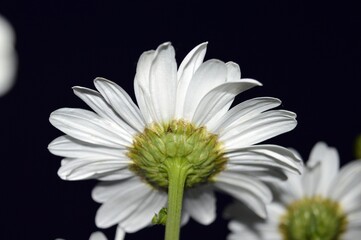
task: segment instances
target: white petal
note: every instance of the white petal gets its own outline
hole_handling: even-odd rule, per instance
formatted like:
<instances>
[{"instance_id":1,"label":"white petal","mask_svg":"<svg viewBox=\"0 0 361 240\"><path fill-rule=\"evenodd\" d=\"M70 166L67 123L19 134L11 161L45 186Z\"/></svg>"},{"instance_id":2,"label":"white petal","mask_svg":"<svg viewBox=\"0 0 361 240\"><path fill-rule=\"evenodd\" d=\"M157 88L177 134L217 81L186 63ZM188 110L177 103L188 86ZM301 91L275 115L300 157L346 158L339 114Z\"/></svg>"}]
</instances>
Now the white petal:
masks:
<instances>
[{"instance_id":1,"label":"white petal","mask_svg":"<svg viewBox=\"0 0 361 240\"><path fill-rule=\"evenodd\" d=\"M220 112L225 114L227 112L230 105L233 101L236 95L251 88L255 86L259 86L261 85L258 81L251 79L243 79L236 82L227 82L220 85L216 87L206 94L201 100L194 114L192 122L193 122L199 125L206 125L210 121L214 120L214 116L220 116L215 114Z\"/></svg>"},{"instance_id":2,"label":"white petal","mask_svg":"<svg viewBox=\"0 0 361 240\"><path fill-rule=\"evenodd\" d=\"M337 150L334 148L328 147L324 142L318 142L311 151L309 159L306 166L312 167L319 163L321 164L320 169L320 174L317 179L317 185L315 190L316 194L325 195L333 186L331 185L335 179L338 173L339 169L339 158Z\"/></svg>"},{"instance_id":3,"label":"white petal","mask_svg":"<svg viewBox=\"0 0 361 240\"><path fill-rule=\"evenodd\" d=\"M214 221L216 216L216 199L214 195L213 190L207 187L198 187L191 189L187 190L185 195L184 202L184 207L191 217L198 222L204 225L208 225Z\"/></svg>"},{"instance_id":4,"label":"white petal","mask_svg":"<svg viewBox=\"0 0 361 240\"><path fill-rule=\"evenodd\" d=\"M95 91L94 90L82 87L73 87L74 94L78 96L80 98L100 116L107 119L112 121L118 125L120 127L119 131L126 135L130 138L132 138L137 132L132 128L117 115L114 110L106 101L99 92Z\"/></svg>"},{"instance_id":5,"label":"white petal","mask_svg":"<svg viewBox=\"0 0 361 240\"><path fill-rule=\"evenodd\" d=\"M121 169L128 168L130 160L126 158L105 158L105 159L94 157L89 157L87 158L79 159L75 159L68 161L64 162L64 164L58 169L58 174L62 179L67 180L80 180L100 177Z\"/></svg>"},{"instance_id":6,"label":"white petal","mask_svg":"<svg viewBox=\"0 0 361 240\"><path fill-rule=\"evenodd\" d=\"M226 167L227 171L241 174L257 178L259 180L266 182L270 182L277 183L282 180L283 181L287 180L287 175L277 167L275 167L264 165L253 165L255 166L249 165L240 165L232 164L228 163Z\"/></svg>"},{"instance_id":7,"label":"white petal","mask_svg":"<svg viewBox=\"0 0 361 240\"><path fill-rule=\"evenodd\" d=\"M318 164L317 164L311 168L309 167L305 170L302 176L302 183L305 196L312 196L316 195L318 179L320 178L321 171L321 167L319 162Z\"/></svg>"},{"instance_id":8,"label":"white petal","mask_svg":"<svg viewBox=\"0 0 361 240\"><path fill-rule=\"evenodd\" d=\"M219 189L228 193L245 204L257 214L264 219L267 215L265 207L265 204L270 202L272 199L272 195L269 189L261 182L255 179L245 176L224 171L219 174L216 178L215 186Z\"/></svg>"},{"instance_id":9,"label":"white petal","mask_svg":"<svg viewBox=\"0 0 361 240\"><path fill-rule=\"evenodd\" d=\"M167 197L166 193L153 190L150 194L144 201L140 203L137 209L131 213L129 217L120 223L120 225L126 232L131 233L135 232L151 224L151 221L155 214L159 212L165 205L167 201Z\"/></svg>"},{"instance_id":10,"label":"white petal","mask_svg":"<svg viewBox=\"0 0 361 240\"><path fill-rule=\"evenodd\" d=\"M212 89L226 81L227 71L225 63L218 60L209 60L205 62L198 68L193 77L189 85L185 99L184 108L184 119L191 120L198 105L202 98Z\"/></svg>"},{"instance_id":11,"label":"white petal","mask_svg":"<svg viewBox=\"0 0 361 240\"><path fill-rule=\"evenodd\" d=\"M350 228L361 228L361 209L357 210L359 211L354 211L347 214L347 227Z\"/></svg>"},{"instance_id":12,"label":"white petal","mask_svg":"<svg viewBox=\"0 0 361 240\"><path fill-rule=\"evenodd\" d=\"M265 144L263 145L256 145L239 149L226 153L226 155L229 159L229 164L242 165L254 165L267 166L278 167L287 171L301 174L303 166L302 162L294 153L283 147L275 145Z\"/></svg>"},{"instance_id":13,"label":"white petal","mask_svg":"<svg viewBox=\"0 0 361 240\"><path fill-rule=\"evenodd\" d=\"M359 228L357 229L348 230L342 235L342 239L345 240L354 240L359 239L359 238L361 235L361 229Z\"/></svg>"},{"instance_id":14,"label":"white petal","mask_svg":"<svg viewBox=\"0 0 361 240\"><path fill-rule=\"evenodd\" d=\"M297 124L294 113L282 110L272 110L263 113L241 124L237 125L233 127L233 131L229 131L223 135L223 133L220 137L220 141L224 143L226 149L230 149L230 150L252 145L289 131L293 129Z\"/></svg>"},{"instance_id":15,"label":"white petal","mask_svg":"<svg viewBox=\"0 0 361 240\"><path fill-rule=\"evenodd\" d=\"M230 221L228 225L229 230L230 228L231 233L227 236L227 240L258 240L260 239L258 234L252 229L250 228L246 225L237 221Z\"/></svg>"},{"instance_id":16,"label":"white petal","mask_svg":"<svg viewBox=\"0 0 361 240\"><path fill-rule=\"evenodd\" d=\"M254 98L243 102L230 109L217 123L214 127L209 127L210 131L215 132L220 132L221 134L225 134L229 131L233 131L233 126L249 120L253 118L263 112L272 108L279 106L282 102L278 99L269 97L261 97L259 98Z\"/></svg>"},{"instance_id":17,"label":"white petal","mask_svg":"<svg viewBox=\"0 0 361 240\"><path fill-rule=\"evenodd\" d=\"M140 178L135 176L135 177L119 181L101 182L97 184L94 188L92 192L92 197L94 201L101 203L107 201L118 194L119 193L126 192L139 186L144 184L140 179Z\"/></svg>"},{"instance_id":18,"label":"white petal","mask_svg":"<svg viewBox=\"0 0 361 240\"><path fill-rule=\"evenodd\" d=\"M278 194L280 199L283 203L287 204L294 201L294 200L302 198L305 194L305 192L303 186L303 176L307 170L303 170L303 175L296 175L288 172L284 173L287 175L288 179L287 181L277 183L277 187L280 189Z\"/></svg>"},{"instance_id":19,"label":"white petal","mask_svg":"<svg viewBox=\"0 0 361 240\"><path fill-rule=\"evenodd\" d=\"M361 161L355 160L342 167L340 171L336 181L331 185L333 186L330 192L330 196L337 200L339 200L346 212L351 212L360 207L361 207L361 201L360 203L361 193L361 188L359 187L361 180Z\"/></svg>"},{"instance_id":20,"label":"white petal","mask_svg":"<svg viewBox=\"0 0 361 240\"><path fill-rule=\"evenodd\" d=\"M151 50L143 53L140 57L138 61L134 83L134 89L137 102L145 120L149 124L154 121L154 112L153 107L151 103L151 99L149 89L149 83L150 69L155 55L155 51Z\"/></svg>"},{"instance_id":21,"label":"white petal","mask_svg":"<svg viewBox=\"0 0 361 240\"><path fill-rule=\"evenodd\" d=\"M189 52L180 65L177 73L178 83L177 89L176 110L176 118L183 118L183 112L186 94L191 80L194 74L198 68L202 63L205 55L206 54L207 42L197 45L193 50Z\"/></svg>"},{"instance_id":22,"label":"white petal","mask_svg":"<svg viewBox=\"0 0 361 240\"><path fill-rule=\"evenodd\" d=\"M150 93L152 100L154 110L157 117L157 121L162 122L170 120L174 117L175 109L176 93L177 83L177 65L175 59L175 54L174 49L170 43L166 43L159 46L156 51L155 56L150 69Z\"/></svg>"},{"instance_id":23,"label":"white petal","mask_svg":"<svg viewBox=\"0 0 361 240\"><path fill-rule=\"evenodd\" d=\"M49 121L50 121L52 125L70 136L80 140L86 142L99 145L103 145L107 147L123 148L129 146L133 140L126 136L121 133L117 132L118 126L114 123L100 117L93 112L81 109L62 108L55 111L51 113Z\"/></svg>"},{"instance_id":24,"label":"white petal","mask_svg":"<svg viewBox=\"0 0 361 240\"><path fill-rule=\"evenodd\" d=\"M102 228L107 228L112 226L127 219L141 204L146 199L147 199L154 190L150 187L143 183L142 184L138 184L132 188L126 189L107 200L98 210L96 216L95 220L97 227Z\"/></svg>"},{"instance_id":25,"label":"white petal","mask_svg":"<svg viewBox=\"0 0 361 240\"><path fill-rule=\"evenodd\" d=\"M115 239L116 240L123 240L125 237L125 231L118 225L116 230Z\"/></svg>"},{"instance_id":26,"label":"white petal","mask_svg":"<svg viewBox=\"0 0 361 240\"><path fill-rule=\"evenodd\" d=\"M101 181L114 181L121 180L129 178L134 177L134 172L130 171L128 166L128 168L123 168L115 171L109 172L105 175L103 175L97 176L97 179Z\"/></svg>"},{"instance_id":27,"label":"white petal","mask_svg":"<svg viewBox=\"0 0 361 240\"><path fill-rule=\"evenodd\" d=\"M97 89L111 106L112 106L114 110L124 121L135 129L139 132L143 131L145 124L144 120L139 109L135 104L127 93L119 86L113 82L103 78L97 78L94 80L94 84Z\"/></svg>"},{"instance_id":28,"label":"white petal","mask_svg":"<svg viewBox=\"0 0 361 240\"><path fill-rule=\"evenodd\" d=\"M82 158L94 156L95 157L114 157L125 156L125 152L126 148L120 149L122 148L114 148L97 145L92 144L78 140L67 135L63 135L55 139L49 144L48 148L51 153L55 155L70 158Z\"/></svg>"},{"instance_id":29,"label":"white petal","mask_svg":"<svg viewBox=\"0 0 361 240\"><path fill-rule=\"evenodd\" d=\"M97 232L93 232L90 237L89 240L107 240L107 238L102 232L98 231Z\"/></svg>"}]
</instances>

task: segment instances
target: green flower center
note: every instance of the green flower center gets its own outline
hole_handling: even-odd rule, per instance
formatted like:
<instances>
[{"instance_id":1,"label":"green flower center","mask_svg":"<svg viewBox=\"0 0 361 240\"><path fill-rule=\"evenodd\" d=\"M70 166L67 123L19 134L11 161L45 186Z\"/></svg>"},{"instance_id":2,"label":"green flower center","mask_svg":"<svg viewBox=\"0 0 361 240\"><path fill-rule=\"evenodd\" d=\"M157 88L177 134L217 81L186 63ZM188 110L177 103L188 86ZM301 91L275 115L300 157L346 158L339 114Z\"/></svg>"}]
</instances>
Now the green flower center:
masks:
<instances>
[{"instance_id":1,"label":"green flower center","mask_svg":"<svg viewBox=\"0 0 361 240\"><path fill-rule=\"evenodd\" d=\"M183 120L174 120L166 124L155 124L145 129L144 132L135 137L133 142L133 146L129 148L128 156L133 160L130 169L155 188L167 190L168 186L168 169L171 161L180 161L187 170L187 178L185 183L185 187L192 187L199 184L211 181L212 177L223 170L227 160L224 156L221 143L218 140L218 136L207 131L205 127L195 127L194 125Z\"/></svg>"},{"instance_id":2,"label":"green flower center","mask_svg":"<svg viewBox=\"0 0 361 240\"><path fill-rule=\"evenodd\" d=\"M279 229L284 240L337 240L341 239L341 235L345 232L347 225L347 219L340 206L338 203L328 199L316 196L318 197L306 198L296 201L292 203L287 207L287 211L281 218Z\"/></svg>"}]
</instances>

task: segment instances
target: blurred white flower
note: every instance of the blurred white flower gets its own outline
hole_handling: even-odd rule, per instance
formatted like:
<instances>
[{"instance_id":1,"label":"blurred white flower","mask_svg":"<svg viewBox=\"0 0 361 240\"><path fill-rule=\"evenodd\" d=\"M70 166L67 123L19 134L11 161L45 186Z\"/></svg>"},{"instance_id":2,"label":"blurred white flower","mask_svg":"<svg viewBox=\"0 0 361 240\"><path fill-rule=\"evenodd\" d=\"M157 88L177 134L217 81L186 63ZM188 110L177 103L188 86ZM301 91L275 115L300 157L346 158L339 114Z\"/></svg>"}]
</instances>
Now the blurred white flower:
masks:
<instances>
[{"instance_id":1,"label":"blurred white flower","mask_svg":"<svg viewBox=\"0 0 361 240\"><path fill-rule=\"evenodd\" d=\"M56 139L49 144L49 149L53 154L64 157L58 175L65 180L98 179L103 181L94 190L92 195L94 200L102 204L96 215L96 225L101 228L107 228L117 224L127 232L134 232L151 224L152 216L165 206L167 200L168 174L167 170L174 161L180 161L187 173L183 212L183 224L191 217L202 224L210 224L215 220L216 212L214 189L219 189L242 201L262 217L266 216L265 203L271 202L271 193L261 180L272 180L286 177L281 169L296 173L300 173L301 162L292 152L280 146L267 144L254 145L263 141L293 129L296 125L295 113L283 110L269 110L280 105L282 101L269 97L254 98L241 103L229 110L236 95L250 88L261 85L257 80L241 78L239 66L232 62L225 63L214 59L203 62L207 44L203 43L194 48L185 58L177 70L174 48L170 43L164 43L154 50L143 53L139 59L134 83L135 93L139 108L122 88L113 82L102 78L95 79L94 84L98 91L80 87L73 87L74 93L89 105L96 112L80 109L63 108L53 112L50 117L50 122L57 128L67 134Z\"/></svg>"},{"instance_id":2,"label":"blurred white flower","mask_svg":"<svg viewBox=\"0 0 361 240\"><path fill-rule=\"evenodd\" d=\"M237 203L230 207L226 212L234 217L234 220L230 222L229 226L231 233L227 239L232 240L278 240L290 239L305 240L337 240L341 239L346 240L360 239L361 229L361 161L357 160L347 164L339 170L339 157L336 149L329 147L323 142L319 142L314 147L310 155L304 174L301 176L290 175L288 181L276 184L275 192L275 196L278 200L273 202L266 207L269 214L266 220L250 216L250 214L240 210L241 204Z\"/></svg>"},{"instance_id":3,"label":"blurred white flower","mask_svg":"<svg viewBox=\"0 0 361 240\"><path fill-rule=\"evenodd\" d=\"M13 29L8 21L1 16L0 17L0 96L2 96L8 92L14 84L16 71L17 67L17 58L14 47L15 41L15 34Z\"/></svg>"}]
</instances>

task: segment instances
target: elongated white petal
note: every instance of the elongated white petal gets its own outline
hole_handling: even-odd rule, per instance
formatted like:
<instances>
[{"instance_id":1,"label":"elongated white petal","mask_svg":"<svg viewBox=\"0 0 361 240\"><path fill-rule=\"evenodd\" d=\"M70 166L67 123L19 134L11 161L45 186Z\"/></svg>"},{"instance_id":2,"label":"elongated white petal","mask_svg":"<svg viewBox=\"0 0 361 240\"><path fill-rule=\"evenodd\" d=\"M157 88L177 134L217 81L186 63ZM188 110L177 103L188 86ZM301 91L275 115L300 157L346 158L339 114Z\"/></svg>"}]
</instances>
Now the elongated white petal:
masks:
<instances>
[{"instance_id":1,"label":"elongated white petal","mask_svg":"<svg viewBox=\"0 0 361 240\"><path fill-rule=\"evenodd\" d=\"M281 180L285 181L286 179L287 181L287 176L279 167L275 167L267 165L259 165L255 164L243 165L244 164L239 165L230 163L228 163L226 167L227 171L241 174L257 178L258 179L265 182L277 182L277 183Z\"/></svg>"},{"instance_id":2,"label":"elongated white petal","mask_svg":"<svg viewBox=\"0 0 361 240\"><path fill-rule=\"evenodd\" d=\"M114 148L97 145L92 144L78 140L67 135L63 135L55 139L49 144L48 149L52 154L64 157L71 158L83 158L92 156L101 157L114 157L125 156L126 152L127 151L125 147L123 149L119 148Z\"/></svg>"},{"instance_id":3,"label":"elongated white petal","mask_svg":"<svg viewBox=\"0 0 361 240\"><path fill-rule=\"evenodd\" d=\"M116 131L118 127L116 124L100 117L93 112L81 109L62 108L55 111L51 113L49 121L50 121L52 125L70 136L85 142L88 142L93 144L102 145L109 147L123 148L131 144L131 140L127 137Z\"/></svg>"},{"instance_id":4,"label":"elongated white petal","mask_svg":"<svg viewBox=\"0 0 361 240\"><path fill-rule=\"evenodd\" d=\"M94 188L92 192L92 197L94 201L101 203L107 201L118 194L119 193L125 192L134 188L137 188L139 184L140 185L144 184L140 179L139 177L135 176L134 177L124 180L119 181L103 182L98 183Z\"/></svg>"},{"instance_id":5,"label":"elongated white petal","mask_svg":"<svg viewBox=\"0 0 361 240\"><path fill-rule=\"evenodd\" d=\"M96 91L91 89L75 86L77 87L73 87L74 94L78 96L80 98L90 107L101 117L105 118L119 125L119 131L126 136L127 136L131 139L137 132L131 127L122 119L116 113L113 109L106 101L99 92Z\"/></svg>"},{"instance_id":6,"label":"elongated white petal","mask_svg":"<svg viewBox=\"0 0 361 240\"><path fill-rule=\"evenodd\" d=\"M289 131L293 129L297 124L294 113L282 110L272 110L263 113L241 124L234 126L233 131L229 131L225 133L220 136L220 141L222 141L227 149L234 149L252 145Z\"/></svg>"},{"instance_id":7,"label":"elongated white petal","mask_svg":"<svg viewBox=\"0 0 361 240\"><path fill-rule=\"evenodd\" d=\"M102 175L97 177L98 180L103 181L116 181L130 178L134 177L134 172L130 171L129 168L124 168L116 170L107 173L107 175Z\"/></svg>"},{"instance_id":8,"label":"elongated white petal","mask_svg":"<svg viewBox=\"0 0 361 240\"><path fill-rule=\"evenodd\" d=\"M134 89L137 102L142 113L145 121L149 124L154 121L154 112L151 100L149 89L149 85L150 69L155 55L155 51L151 50L143 53L140 57L138 61L137 66L136 73L134 81Z\"/></svg>"},{"instance_id":9,"label":"elongated white petal","mask_svg":"<svg viewBox=\"0 0 361 240\"><path fill-rule=\"evenodd\" d=\"M178 83L177 89L176 110L176 118L183 118L183 112L186 94L191 80L194 74L198 68L202 63L205 55L206 54L207 42L197 45L193 50L189 52L180 65L177 73Z\"/></svg>"},{"instance_id":10,"label":"elongated white petal","mask_svg":"<svg viewBox=\"0 0 361 240\"><path fill-rule=\"evenodd\" d=\"M111 106L113 107L114 111L116 111L119 116L137 131L142 132L144 128L145 124L144 120L141 114L139 108L135 104L127 93L119 86L113 82L103 78L97 78L94 80L94 84L97 89Z\"/></svg>"},{"instance_id":11,"label":"elongated white petal","mask_svg":"<svg viewBox=\"0 0 361 240\"><path fill-rule=\"evenodd\" d=\"M227 74L227 70L224 62L218 61L220 60L209 60L205 62L198 68L189 84L185 100L184 109L184 115L185 119L190 120L192 119L198 105L202 98L212 89L226 81Z\"/></svg>"},{"instance_id":12,"label":"elongated white petal","mask_svg":"<svg viewBox=\"0 0 361 240\"><path fill-rule=\"evenodd\" d=\"M234 185L227 184L220 182L216 182L215 185L217 188L229 194L235 198L242 202L247 206L259 216L263 218L267 218L267 211L266 213L265 203L261 200L259 196L252 193L246 190Z\"/></svg>"},{"instance_id":13,"label":"elongated white petal","mask_svg":"<svg viewBox=\"0 0 361 240\"><path fill-rule=\"evenodd\" d=\"M276 167L295 173L301 173L303 167L302 162L294 153L283 147L276 145L265 144L263 145L256 145L237 149L230 152L226 153L226 156L229 160L229 164L240 165L250 165L271 166Z\"/></svg>"},{"instance_id":14,"label":"elongated white petal","mask_svg":"<svg viewBox=\"0 0 361 240\"><path fill-rule=\"evenodd\" d=\"M116 240L123 240L125 237L125 232L119 225L119 223L116 230L115 239Z\"/></svg>"},{"instance_id":15,"label":"elongated white petal","mask_svg":"<svg viewBox=\"0 0 361 240\"><path fill-rule=\"evenodd\" d=\"M260 238L258 234L250 228L243 224L237 221L232 221L228 224L228 227L231 231L231 233L227 236L227 240L245 240L243 239L252 240L259 240Z\"/></svg>"},{"instance_id":16,"label":"elongated white petal","mask_svg":"<svg viewBox=\"0 0 361 240\"><path fill-rule=\"evenodd\" d=\"M265 207L265 204L268 203L272 200L272 195L269 189L261 182L256 179L247 176L243 176L239 174L235 174L230 172L225 171L216 176L216 181L215 186L219 189L228 193L245 204L257 214L264 219L267 215Z\"/></svg>"},{"instance_id":17,"label":"elongated white petal","mask_svg":"<svg viewBox=\"0 0 361 240\"><path fill-rule=\"evenodd\" d=\"M214 195L213 190L207 187L198 187L196 188L187 190L185 195L184 204L185 209L193 219L200 223L204 225L208 225L214 221L216 216L216 199Z\"/></svg>"},{"instance_id":18,"label":"elongated white petal","mask_svg":"<svg viewBox=\"0 0 361 240\"><path fill-rule=\"evenodd\" d=\"M235 186L240 188L240 190L246 190L254 194L264 201L265 202L270 202L272 199L272 195L270 191L266 185L254 178L226 171L222 171L219 175L216 176L216 181L219 182Z\"/></svg>"},{"instance_id":19,"label":"elongated white petal","mask_svg":"<svg viewBox=\"0 0 361 240\"><path fill-rule=\"evenodd\" d=\"M273 108L278 106L282 103L279 99L268 97L261 97L257 98L254 98L243 102L230 109L213 127L209 126L210 131L215 132L219 132L224 135L228 131L232 131L234 126L240 124L249 120L253 118L261 113L265 111Z\"/></svg>"},{"instance_id":20,"label":"elongated white petal","mask_svg":"<svg viewBox=\"0 0 361 240\"><path fill-rule=\"evenodd\" d=\"M130 216L125 219L121 222L119 224L126 232L130 233L135 232L151 224L151 221L155 214L159 212L161 208L165 207L167 200L167 196L165 192L152 191L149 195L144 201L140 203L138 208L132 212Z\"/></svg>"},{"instance_id":21,"label":"elongated white petal","mask_svg":"<svg viewBox=\"0 0 361 240\"><path fill-rule=\"evenodd\" d=\"M306 165L312 168L320 162L320 174L317 178L317 182L313 182L313 185L317 185L315 190L315 194L319 194L324 195L332 188L333 188L332 184L337 176L339 169L339 158L337 150L334 148L329 147L323 142L319 142L315 144L312 150L308 161Z\"/></svg>"},{"instance_id":22,"label":"elongated white petal","mask_svg":"<svg viewBox=\"0 0 361 240\"><path fill-rule=\"evenodd\" d=\"M128 168L129 162L130 164L130 159L124 158L106 158L104 159L96 157L87 157L89 158L75 159L68 161L59 168L58 174L62 179L67 180L80 180L93 178L97 178L104 175L104 174L108 174L121 169Z\"/></svg>"},{"instance_id":23,"label":"elongated white petal","mask_svg":"<svg viewBox=\"0 0 361 240\"><path fill-rule=\"evenodd\" d=\"M104 203L100 207L97 212L95 220L97 227L103 228L107 228L120 222L122 222L130 216L140 206L142 202L150 196L153 190L145 184L138 184L132 188L128 188L121 192L119 192L114 196L113 196Z\"/></svg>"},{"instance_id":24,"label":"elongated white petal","mask_svg":"<svg viewBox=\"0 0 361 240\"><path fill-rule=\"evenodd\" d=\"M220 112L225 114L228 110L229 104L232 103L236 95L251 88L255 86L259 86L261 85L258 81L251 79L242 79L241 81L233 82L227 82L220 85L216 87L206 94L201 100L194 114L192 123L193 122L199 125L207 125L208 122L214 119L215 116L220 116L216 114Z\"/></svg>"},{"instance_id":25,"label":"elongated white petal","mask_svg":"<svg viewBox=\"0 0 361 240\"><path fill-rule=\"evenodd\" d=\"M156 51L154 60L151 65L150 72L150 93L153 105L154 110L157 117L157 122L164 122L169 120L174 117L175 109L176 93L177 83L177 65L175 59L175 54L174 49L170 43L166 43L159 46Z\"/></svg>"}]
</instances>

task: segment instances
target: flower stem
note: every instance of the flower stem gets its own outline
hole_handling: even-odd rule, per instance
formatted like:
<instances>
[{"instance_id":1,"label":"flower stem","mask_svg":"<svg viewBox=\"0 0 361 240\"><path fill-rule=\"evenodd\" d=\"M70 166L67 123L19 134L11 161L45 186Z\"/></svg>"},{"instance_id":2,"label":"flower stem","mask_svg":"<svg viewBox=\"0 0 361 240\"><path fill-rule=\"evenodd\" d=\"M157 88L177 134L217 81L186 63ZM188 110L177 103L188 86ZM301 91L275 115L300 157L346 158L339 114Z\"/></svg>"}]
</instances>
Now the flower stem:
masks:
<instances>
[{"instance_id":1,"label":"flower stem","mask_svg":"<svg viewBox=\"0 0 361 240\"><path fill-rule=\"evenodd\" d=\"M176 159L169 161L168 168L168 200L167 219L165 233L165 240L179 240L182 208L183 196L185 183L188 175L188 167L183 165L181 159Z\"/></svg>"}]
</instances>

